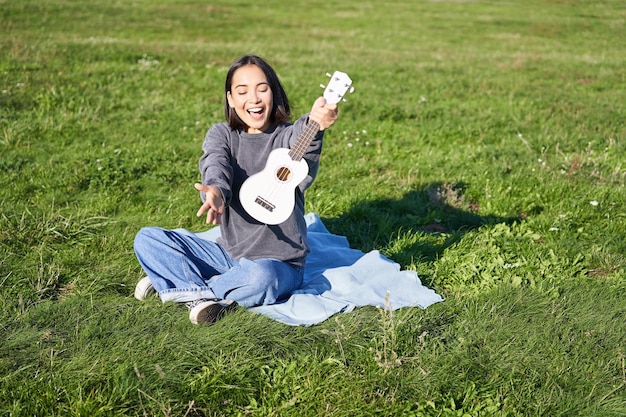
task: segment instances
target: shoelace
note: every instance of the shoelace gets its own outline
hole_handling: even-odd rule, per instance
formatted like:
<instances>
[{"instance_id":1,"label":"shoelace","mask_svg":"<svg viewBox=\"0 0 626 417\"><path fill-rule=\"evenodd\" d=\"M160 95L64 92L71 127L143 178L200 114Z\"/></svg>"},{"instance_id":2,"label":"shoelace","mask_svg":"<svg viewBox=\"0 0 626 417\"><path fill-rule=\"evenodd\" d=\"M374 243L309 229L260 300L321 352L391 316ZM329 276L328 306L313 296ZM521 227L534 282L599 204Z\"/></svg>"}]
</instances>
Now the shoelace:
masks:
<instances>
[{"instance_id":1,"label":"shoelace","mask_svg":"<svg viewBox=\"0 0 626 417\"><path fill-rule=\"evenodd\" d=\"M197 299L192 301L186 302L185 303L185 304L189 310L202 303L208 301L216 301L214 302L220 301L219 299L215 298L200 298L202 299Z\"/></svg>"}]
</instances>

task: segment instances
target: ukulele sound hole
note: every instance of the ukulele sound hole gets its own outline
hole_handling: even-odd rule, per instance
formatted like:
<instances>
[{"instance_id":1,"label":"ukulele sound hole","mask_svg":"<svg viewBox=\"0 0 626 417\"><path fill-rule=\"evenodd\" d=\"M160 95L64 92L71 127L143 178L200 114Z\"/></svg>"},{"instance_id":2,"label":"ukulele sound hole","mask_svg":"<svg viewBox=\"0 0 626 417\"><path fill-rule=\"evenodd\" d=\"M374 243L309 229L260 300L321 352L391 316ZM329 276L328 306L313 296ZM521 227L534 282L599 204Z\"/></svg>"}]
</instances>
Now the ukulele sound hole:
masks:
<instances>
[{"instance_id":1,"label":"ukulele sound hole","mask_svg":"<svg viewBox=\"0 0 626 417\"><path fill-rule=\"evenodd\" d=\"M291 176L291 172L290 168L282 167L277 170L276 174L278 179L281 181L285 182L289 180Z\"/></svg>"}]
</instances>

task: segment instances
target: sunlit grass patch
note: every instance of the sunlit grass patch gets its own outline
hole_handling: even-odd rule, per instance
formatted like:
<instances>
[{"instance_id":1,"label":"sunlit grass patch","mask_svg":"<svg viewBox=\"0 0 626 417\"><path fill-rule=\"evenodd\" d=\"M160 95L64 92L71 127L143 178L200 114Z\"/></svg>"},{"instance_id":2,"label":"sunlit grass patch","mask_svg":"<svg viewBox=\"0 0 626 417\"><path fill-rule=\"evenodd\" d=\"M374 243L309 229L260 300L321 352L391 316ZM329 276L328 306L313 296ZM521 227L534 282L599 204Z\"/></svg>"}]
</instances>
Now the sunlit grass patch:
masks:
<instances>
[{"instance_id":1,"label":"sunlit grass patch","mask_svg":"<svg viewBox=\"0 0 626 417\"><path fill-rule=\"evenodd\" d=\"M22 0L2 3L0 47L0 382L0 415L321 415L492 416L624 415L626 335L625 330L625 128L624 15L617 1L431 1L270 3L138 1L127 3ZM329 71L342 70L352 77L356 91L340 107L340 121L326 133L319 177L307 194L307 211L317 212L331 232L346 236L354 249L379 250L446 298L425 310L364 307L309 328L292 328L240 309L209 328L190 325L185 308L153 298L140 303L131 296L135 284L143 275L131 249L134 236L141 226L183 227L199 232L207 226L195 216L199 200L192 184L198 180L197 164L206 129L223 118L223 80L230 63L244 53L258 53L275 66L290 97L295 115L308 111Z\"/></svg>"}]
</instances>

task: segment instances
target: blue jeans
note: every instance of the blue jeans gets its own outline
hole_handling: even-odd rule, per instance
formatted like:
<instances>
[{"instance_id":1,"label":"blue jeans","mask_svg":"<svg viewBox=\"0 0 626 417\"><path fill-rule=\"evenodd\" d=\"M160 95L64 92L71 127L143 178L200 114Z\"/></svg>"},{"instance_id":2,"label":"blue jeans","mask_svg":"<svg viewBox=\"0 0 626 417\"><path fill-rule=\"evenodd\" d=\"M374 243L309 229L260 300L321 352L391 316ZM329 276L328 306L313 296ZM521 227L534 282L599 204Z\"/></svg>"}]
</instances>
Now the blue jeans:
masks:
<instances>
[{"instance_id":1,"label":"blue jeans","mask_svg":"<svg viewBox=\"0 0 626 417\"><path fill-rule=\"evenodd\" d=\"M266 258L253 260L242 258L238 261L233 260L221 246L214 242L200 238L191 232L182 229L170 230L154 227L147 227L140 230L134 241L134 249L139 262L154 286L162 301L186 302L202 298L213 298L233 300L244 307L272 304L285 298L302 285L304 270L279 260Z\"/></svg>"}]
</instances>

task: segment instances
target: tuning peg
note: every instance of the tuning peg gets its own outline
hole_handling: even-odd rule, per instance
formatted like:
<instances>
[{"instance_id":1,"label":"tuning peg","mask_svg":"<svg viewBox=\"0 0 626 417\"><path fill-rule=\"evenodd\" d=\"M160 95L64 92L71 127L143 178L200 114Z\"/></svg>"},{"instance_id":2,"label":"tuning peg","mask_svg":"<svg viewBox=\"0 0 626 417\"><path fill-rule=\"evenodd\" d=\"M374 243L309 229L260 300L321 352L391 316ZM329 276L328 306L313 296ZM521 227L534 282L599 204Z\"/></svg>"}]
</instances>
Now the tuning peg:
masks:
<instances>
[{"instance_id":1,"label":"tuning peg","mask_svg":"<svg viewBox=\"0 0 626 417\"><path fill-rule=\"evenodd\" d=\"M354 87L351 86L349 90L349 93L353 93L354 91Z\"/></svg>"},{"instance_id":2,"label":"tuning peg","mask_svg":"<svg viewBox=\"0 0 626 417\"><path fill-rule=\"evenodd\" d=\"M327 77L331 77L332 75L331 74L327 72L326 75Z\"/></svg>"},{"instance_id":3,"label":"tuning peg","mask_svg":"<svg viewBox=\"0 0 626 417\"><path fill-rule=\"evenodd\" d=\"M324 89L327 87L323 84L320 84L320 87Z\"/></svg>"}]
</instances>

